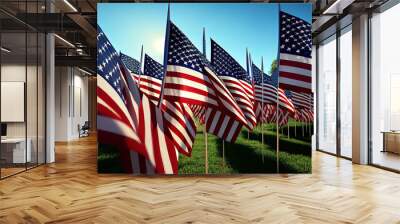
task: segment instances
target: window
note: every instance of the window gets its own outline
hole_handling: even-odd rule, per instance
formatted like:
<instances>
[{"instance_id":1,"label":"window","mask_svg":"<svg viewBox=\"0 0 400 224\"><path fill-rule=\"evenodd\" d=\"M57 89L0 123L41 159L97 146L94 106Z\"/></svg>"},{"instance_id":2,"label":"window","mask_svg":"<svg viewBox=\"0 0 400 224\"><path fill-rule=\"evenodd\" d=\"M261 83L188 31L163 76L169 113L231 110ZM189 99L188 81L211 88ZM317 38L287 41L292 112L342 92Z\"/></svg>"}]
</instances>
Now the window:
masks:
<instances>
[{"instance_id":1,"label":"window","mask_svg":"<svg viewBox=\"0 0 400 224\"><path fill-rule=\"evenodd\" d=\"M318 149L332 153L336 153L336 75L336 36L332 36L321 44L318 49L318 112L318 131L319 129L318 138Z\"/></svg>"},{"instance_id":2,"label":"window","mask_svg":"<svg viewBox=\"0 0 400 224\"><path fill-rule=\"evenodd\" d=\"M371 152L371 159L373 164L397 170L400 170L400 135L398 132L400 129L400 105L399 101L400 89L400 65L398 57L398 52L400 52L400 45L397 43L400 38L400 30L397 23L400 21L400 4L399 4L379 14L375 14L371 19L371 76L370 119L371 122L370 129L372 145Z\"/></svg>"},{"instance_id":3,"label":"window","mask_svg":"<svg viewBox=\"0 0 400 224\"><path fill-rule=\"evenodd\" d=\"M351 26L349 26L341 31L340 42L340 107L340 154L345 157L352 158L352 33Z\"/></svg>"}]
</instances>

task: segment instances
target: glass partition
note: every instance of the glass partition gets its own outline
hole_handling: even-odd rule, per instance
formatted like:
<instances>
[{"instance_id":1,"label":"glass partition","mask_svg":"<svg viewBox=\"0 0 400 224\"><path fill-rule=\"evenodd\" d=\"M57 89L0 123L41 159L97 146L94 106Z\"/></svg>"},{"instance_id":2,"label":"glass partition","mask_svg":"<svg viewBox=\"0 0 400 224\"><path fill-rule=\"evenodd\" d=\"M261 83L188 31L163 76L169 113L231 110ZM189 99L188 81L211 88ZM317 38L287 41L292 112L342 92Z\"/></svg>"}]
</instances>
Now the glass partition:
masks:
<instances>
[{"instance_id":1,"label":"glass partition","mask_svg":"<svg viewBox=\"0 0 400 224\"><path fill-rule=\"evenodd\" d=\"M318 149L324 151L331 153L336 153L336 79L337 74L336 71L336 36L334 35L319 45L318 52L318 94L318 106L317 110L318 116Z\"/></svg>"},{"instance_id":2,"label":"glass partition","mask_svg":"<svg viewBox=\"0 0 400 224\"><path fill-rule=\"evenodd\" d=\"M45 98L46 100L45 92L46 94L45 87L46 89L45 80L46 82L45 75L46 56L45 47L46 43L45 34L41 33L38 33L38 62L37 67L38 71L37 78L37 130L37 161L39 165L45 163L46 154L45 147Z\"/></svg>"},{"instance_id":3,"label":"glass partition","mask_svg":"<svg viewBox=\"0 0 400 224\"><path fill-rule=\"evenodd\" d=\"M26 138L27 129L26 122L25 100L26 94L26 82L27 68L26 63L27 59L26 36L26 32L16 32L12 33L2 33L1 38L2 53L1 62L1 108L0 106L1 114L2 135L1 144L1 159L2 163L1 170L2 178L22 171L26 169L26 162L31 162L31 151L26 149L27 145Z\"/></svg>"},{"instance_id":4,"label":"glass partition","mask_svg":"<svg viewBox=\"0 0 400 224\"><path fill-rule=\"evenodd\" d=\"M38 131L37 126L38 118L37 108L38 104L37 100L38 96L38 90L37 86L38 82L38 51L37 44L38 46L38 34L35 32L27 32L27 53L28 51L27 60L27 65L26 96L26 102L27 124L27 151L30 152L28 155L30 157L27 163L27 168L33 167L37 165L38 153L37 154L38 144L37 133Z\"/></svg>"},{"instance_id":5,"label":"glass partition","mask_svg":"<svg viewBox=\"0 0 400 224\"><path fill-rule=\"evenodd\" d=\"M376 165L396 170L400 170L400 102L398 97L400 94L400 64L398 58L398 52L400 52L400 45L397 43L400 38L400 33L398 27L398 21L400 21L400 3L384 12L373 16L371 20L371 75L370 120L371 122L370 129L372 145L371 152L371 162Z\"/></svg>"},{"instance_id":6,"label":"glass partition","mask_svg":"<svg viewBox=\"0 0 400 224\"><path fill-rule=\"evenodd\" d=\"M1 138L0 151L0 178L4 178L36 166L45 163L45 57L46 59L45 46L46 42L44 34L32 27L10 16L0 12L0 45L1 49L0 66L0 88L1 92L0 103ZM15 10L22 15L26 12L31 13L42 13L43 9L44 1L21 1L17 2L1 2L0 7L4 6ZM3 20L7 20L6 24Z\"/></svg>"}]
</instances>

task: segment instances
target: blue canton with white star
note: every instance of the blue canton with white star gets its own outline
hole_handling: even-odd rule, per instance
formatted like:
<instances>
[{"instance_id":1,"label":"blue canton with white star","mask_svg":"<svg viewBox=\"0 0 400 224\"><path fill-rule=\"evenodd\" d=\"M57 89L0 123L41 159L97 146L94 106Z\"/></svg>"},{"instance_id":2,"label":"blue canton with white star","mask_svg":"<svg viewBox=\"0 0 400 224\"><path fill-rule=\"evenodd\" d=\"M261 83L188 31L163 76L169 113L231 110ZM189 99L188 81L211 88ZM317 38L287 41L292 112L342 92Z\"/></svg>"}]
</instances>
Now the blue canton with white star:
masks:
<instances>
[{"instance_id":1,"label":"blue canton with white star","mask_svg":"<svg viewBox=\"0 0 400 224\"><path fill-rule=\"evenodd\" d=\"M97 49L98 53L97 58L97 74L101 76L108 82L121 98L126 104L125 97L123 93L123 87L121 84L121 78L119 55L111 44L106 36L100 27L98 25L97 45Z\"/></svg>"},{"instance_id":2,"label":"blue canton with white star","mask_svg":"<svg viewBox=\"0 0 400 224\"><path fill-rule=\"evenodd\" d=\"M251 83L251 81L250 77L245 69L227 52L213 40L211 40L211 64L219 76L229 76L238 79L243 80L249 83Z\"/></svg>"},{"instance_id":3,"label":"blue canton with white star","mask_svg":"<svg viewBox=\"0 0 400 224\"><path fill-rule=\"evenodd\" d=\"M312 45L311 24L299 18L284 12L280 12L280 52L283 53L296 55L311 58Z\"/></svg>"},{"instance_id":4,"label":"blue canton with white star","mask_svg":"<svg viewBox=\"0 0 400 224\"><path fill-rule=\"evenodd\" d=\"M204 71L204 67L210 67L208 62L204 56L195 46L185 35L178 27L171 22L170 25L170 33L168 49L168 55L167 59L168 61L168 65L175 65L184 67L203 73Z\"/></svg>"},{"instance_id":5,"label":"blue canton with white star","mask_svg":"<svg viewBox=\"0 0 400 224\"><path fill-rule=\"evenodd\" d=\"M144 73L142 74L149 76L162 80L164 75L164 69L163 65L159 63L146 54L145 53L144 66Z\"/></svg>"},{"instance_id":6,"label":"blue canton with white star","mask_svg":"<svg viewBox=\"0 0 400 224\"><path fill-rule=\"evenodd\" d=\"M286 98L293 99L293 96L291 91L289 90L285 90L285 95L288 97Z\"/></svg>"},{"instance_id":7,"label":"blue canton with white star","mask_svg":"<svg viewBox=\"0 0 400 224\"><path fill-rule=\"evenodd\" d=\"M254 83L257 85L262 85L263 82L266 83L267 76L268 77L270 76L264 73L262 78L262 75L261 77L262 71L254 64L252 64L252 72Z\"/></svg>"},{"instance_id":8,"label":"blue canton with white star","mask_svg":"<svg viewBox=\"0 0 400 224\"><path fill-rule=\"evenodd\" d=\"M125 65L132 73L139 74L140 68L140 62L133 58L129 56L122 53L120 53L120 56L121 60Z\"/></svg>"}]
</instances>

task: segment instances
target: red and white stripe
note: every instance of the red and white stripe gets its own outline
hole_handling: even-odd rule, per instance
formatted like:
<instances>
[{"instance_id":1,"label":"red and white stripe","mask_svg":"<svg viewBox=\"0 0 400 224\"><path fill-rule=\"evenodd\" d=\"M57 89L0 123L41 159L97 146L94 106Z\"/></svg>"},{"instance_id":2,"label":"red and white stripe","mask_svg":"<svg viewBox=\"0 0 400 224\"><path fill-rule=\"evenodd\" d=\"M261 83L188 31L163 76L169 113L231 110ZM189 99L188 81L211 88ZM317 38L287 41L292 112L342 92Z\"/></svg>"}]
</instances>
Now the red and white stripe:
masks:
<instances>
[{"instance_id":1,"label":"red and white stripe","mask_svg":"<svg viewBox=\"0 0 400 224\"><path fill-rule=\"evenodd\" d=\"M262 85L255 85L255 97L256 101L260 102L264 102L264 104L277 104L277 89L275 86L265 83ZM284 89L279 88L279 107L283 108L287 110L292 113L293 113L295 109L293 104L288 98L283 90Z\"/></svg>"},{"instance_id":2,"label":"red and white stripe","mask_svg":"<svg viewBox=\"0 0 400 224\"><path fill-rule=\"evenodd\" d=\"M149 97L149 99L156 103L158 103L160 96L162 85L162 80L149 76L144 74L139 76L138 81L139 87L141 92L145 94Z\"/></svg>"},{"instance_id":3,"label":"red and white stripe","mask_svg":"<svg viewBox=\"0 0 400 224\"><path fill-rule=\"evenodd\" d=\"M290 113L281 109L277 110L276 107L273 107L270 120L271 123L276 123L278 118L278 125L281 126L282 126L287 124L289 119ZM277 112L278 111L280 112Z\"/></svg>"},{"instance_id":4,"label":"red and white stripe","mask_svg":"<svg viewBox=\"0 0 400 224\"><path fill-rule=\"evenodd\" d=\"M194 115L189 105L183 103L175 102L170 102L166 100L163 100L162 109L164 112L163 116L164 116L166 123L166 127L168 127L166 134L169 136L177 151L187 156L191 156L192 148L194 140L196 133L196 126L194 120Z\"/></svg>"},{"instance_id":5,"label":"red and white stripe","mask_svg":"<svg viewBox=\"0 0 400 224\"><path fill-rule=\"evenodd\" d=\"M170 137L171 136L167 136L168 130L167 132L169 120L168 122L163 116L164 112L152 102L151 102L147 96L143 95L141 104L140 108L139 119L139 135L143 142L146 148L146 151L144 155L157 174L177 174L178 168L178 155L174 146L174 144Z\"/></svg>"},{"instance_id":6,"label":"red and white stripe","mask_svg":"<svg viewBox=\"0 0 400 224\"><path fill-rule=\"evenodd\" d=\"M253 106L254 98L254 93L252 85L243 80L241 80L228 76L219 76L219 77L224 83L236 101L245 116L247 121L247 125L250 130L252 130L257 122L256 117L254 111L254 104Z\"/></svg>"},{"instance_id":7,"label":"red and white stripe","mask_svg":"<svg viewBox=\"0 0 400 224\"><path fill-rule=\"evenodd\" d=\"M205 116L205 120L206 128L207 132L213 134L222 139L228 142L235 142L243 126L244 125L236 120L238 119L233 118L230 116L225 114L219 110L211 108L207 108Z\"/></svg>"},{"instance_id":8,"label":"red and white stripe","mask_svg":"<svg viewBox=\"0 0 400 224\"><path fill-rule=\"evenodd\" d=\"M304 122L313 122L314 116L313 111L308 109L302 109L301 112L303 119Z\"/></svg>"},{"instance_id":9,"label":"red and white stripe","mask_svg":"<svg viewBox=\"0 0 400 224\"><path fill-rule=\"evenodd\" d=\"M197 105L190 105L190 109L191 108L195 118L198 118L201 124L204 124L205 120L205 108L203 106Z\"/></svg>"},{"instance_id":10,"label":"red and white stripe","mask_svg":"<svg viewBox=\"0 0 400 224\"><path fill-rule=\"evenodd\" d=\"M139 92L135 85L131 76L127 76L121 70L121 81L125 89L124 94L128 103L127 107L118 94L102 76L98 75L97 78L97 119L98 139L101 139L101 144L107 144L116 146L120 152L122 165L124 168L125 172L131 173L133 165L131 158L130 150L136 150L140 153L144 153L145 149L138 134L139 105L140 103Z\"/></svg>"},{"instance_id":11,"label":"red and white stripe","mask_svg":"<svg viewBox=\"0 0 400 224\"><path fill-rule=\"evenodd\" d=\"M291 97L293 103L296 108L306 108L308 109L312 107L312 99L311 94L305 93L298 93L294 91L291 91L292 97L292 99Z\"/></svg>"},{"instance_id":12,"label":"red and white stripe","mask_svg":"<svg viewBox=\"0 0 400 224\"><path fill-rule=\"evenodd\" d=\"M130 72L131 76L132 76L134 81L137 83L140 81L138 81L140 76L141 75L135 74L137 73Z\"/></svg>"},{"instance_id":13,"label":"red and white stripe","mask_svg":"<svg viewBox=\"0 0 400 224\"><path fill-rule=\"evenodd\" d=\"M206 68L204 74L181 66L167 65L167 73L164 80L163 99L172 102L179 102L188 104L201 105L219 112L223 115L230 116L230 119L235 119L238 123L247 125L247 121L242 111L229 91L224 84L211 69ZM222 136L230 136L230 130L225 130L227 133L222 134Z\"/></svg>"},{"instance_id":14,"label":"red and white stripe","mask_svg":"<svg viewBox=\"0 0 400 224\"><path fill-rule=\"evenodd\" d=\"M291 90L298 92L311 93L312 87L311 58L304 57L296 55L284 53L280 53L279 68L279 88Z\"/></svg>"},{"instance_id":15,"label":"red and white stripe","mask_svg":"<svg viewBox=\"0 0 400 224\"><path fill-rule=\"evenodd\" d=\"M257 119L259 123L269 123L271 119L271 116L275 106L271 104L264 104L262 109L262 105L260 102L256 102L255 106L256 108L256 113Z\"/></svg>"}]
</instances>

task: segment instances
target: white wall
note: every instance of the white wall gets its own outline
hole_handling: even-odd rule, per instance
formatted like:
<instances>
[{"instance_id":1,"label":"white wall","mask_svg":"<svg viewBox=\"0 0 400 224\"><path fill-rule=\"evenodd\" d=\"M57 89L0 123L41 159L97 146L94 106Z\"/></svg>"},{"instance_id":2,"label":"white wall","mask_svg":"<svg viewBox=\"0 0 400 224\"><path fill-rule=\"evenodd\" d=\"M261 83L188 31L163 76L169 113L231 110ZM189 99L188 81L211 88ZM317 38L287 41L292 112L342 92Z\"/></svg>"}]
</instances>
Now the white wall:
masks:
<instances>
[{"instance_id":1,"label":"white wall","mask_svg":"<svg viewBox=\"0 0 400 224\"><path fill-rule=\"evenodd\" d=\"M3 64L1 67L1 81L8 82L14 82L14 81L27 83L26 82L25 78L26 74L26 70L25 64L21 65L22 64ZM7 136L10 137L25 137L25 122L7 122ZM37 73L36 72L36 67L30 66L27 67L28 74L31 74L33 72ZM27 95L29 97L36 97L36 90L35 88L34 92L28 92ZM31 114L27 114L28 118L28 122L34 119L30 116ZM1 108L1 110L7 110L7 108ZM28 102L33 101L28 99L27 99ZM30 126L32 125L28 125L28 129ZM28 137L30 137L29 134Z\"/></svg>"},{"instance_id":2,"label":"white wall","mask_svg":"<svg viewBox=\"0 0 400 224\"><path fill-rule=\"evenodd\" d=\"M70 141L79 137L78 129L78 125L83 125L85 121L88 121L88 78L81 72L78 69L70 67L56 67L56 80L55 84L56 88L55 95L55 141Z\"/></svg>"}]
</instances>

